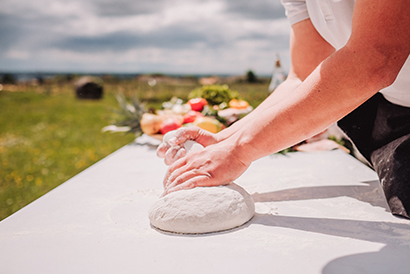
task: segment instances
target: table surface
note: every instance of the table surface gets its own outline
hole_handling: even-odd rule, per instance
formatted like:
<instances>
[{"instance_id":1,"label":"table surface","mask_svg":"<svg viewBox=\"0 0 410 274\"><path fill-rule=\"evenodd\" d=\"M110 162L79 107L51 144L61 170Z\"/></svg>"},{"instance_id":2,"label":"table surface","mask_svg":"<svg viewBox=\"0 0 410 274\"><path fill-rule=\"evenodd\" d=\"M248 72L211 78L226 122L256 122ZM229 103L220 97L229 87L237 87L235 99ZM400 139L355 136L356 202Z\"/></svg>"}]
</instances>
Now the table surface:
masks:
<instances>
[{"instance_id":1,"label":"table surface","mask_svg":"<svg viewBox=\"0 0 410 274\"><path fill-rule=\"evenodd\" d=\"M194 273L410 273L410 221L392 216L389 212L374 171L341 150L313 153L292 153L285 155L271 155L257 161L235 182L245 188L255 200L256 214L251 221L240 227L229 231L199 235L182 235L161 232L151 227L147 215L149 208L158 198L162 191L162 180L167 168L162 160L156 157L154 148L146 145L131 144L122 148L14 214L0 222L0 272L5 274L20 273Z\"/></svg>"}]
</instances>

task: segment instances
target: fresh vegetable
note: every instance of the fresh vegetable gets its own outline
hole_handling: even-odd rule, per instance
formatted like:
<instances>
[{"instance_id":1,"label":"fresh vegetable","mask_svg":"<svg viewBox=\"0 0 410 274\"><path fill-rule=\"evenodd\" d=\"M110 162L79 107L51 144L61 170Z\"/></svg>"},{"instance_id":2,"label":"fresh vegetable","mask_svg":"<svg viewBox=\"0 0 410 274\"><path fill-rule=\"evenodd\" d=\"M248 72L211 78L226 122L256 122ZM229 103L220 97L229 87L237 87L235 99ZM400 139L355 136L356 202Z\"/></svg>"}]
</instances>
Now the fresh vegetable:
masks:
<instances>
[{"instance_id":1,"label":"fresh vegetable","mask_svg":"<svg viewBox=\"0 0 410 274\"><path fill-rule=\"evenodd\" d=\"M177 114L171 110L158 110L156 113L161 117L163 121L169 118L172 118L177 120L181 123L183 123L183 115Z\"/></svg>"},{"instance_id":2,"label":"fresh vegetable","mask_svg":"<svg viewBox=\"0 0 410 274\"><path fill-rule=\"evenodd\" d=\"M160 129L160 133L163 134L165 134L170 131L175 130L181 127L182 125L182 123L177 119L173 118L169 118L165 120L161 123Z\"/></svg>"},{"instance_id":3,"label":"fresh vegetable","mask_svg":"<svg viewBox=\"0 0 410 274\"><path fill-rule=\"evenodd\" d=\"M190 105L186 104L181 104L183 105L175 105L172 107L172 111L177 114L183 115L190 111L191 109Z\"/></svg>"},{"instance_id":4,"label":"fresh vegetable","mask_svg":"<svg viewBox=\"0 0 410 274\"><path fill-rule=\"evenodd\" d=\"M208 104L206 99L202 98L193 98L188 101L188 103L191 107L192 110L197 111L201 111L203 110L204 106Z\"/></svg>"},{"instance_id":5,"label":"fresh vegetable","mask_svg":"<svg viewBox=\"0 0 410 274\"><path fill-rule=\"evenodd\" d=\"M152 135L159 132L161 127L162 121L163 123L163 119L161 116L153 114L148 113L144 113L140 122L141 128L141 129L144 133L148 135Z\"/></svg>"},{"instance_id":6,"label":"fresh vegetable","mask_svg":"<svg viewBox=\"0 0 410 274\"><path fill-rule=\"evenodd\" d=\"M193 90L189 93L188 98L203 98L207 100L208 104L213 105L211 106L218 105L219 105L224 102L227 103L232 99L234 99L238 97L238 92L231 90L228 85L206 85L199 88Z\"/></svg>"},{"instance_id":7,"label":"fresh vegetable","mask_svg":"<svg viewBox=\"0 0 410 274\"><path fill-rule=\"evenodd\" d=\"M244 109L248 107L249 107L249 103L248 102L244 100L233 99L229 102L229 106L230 108L239 109Z\"/></svg>"},{"instance_id":8,"label":"fresh vegetable","mask_svg":"<svg viewBox=\"0 0 410 274\"><path fill-rule=\"evenodd\" d=\"M210 117L200 117L202 118L198 118L194 121L193 125L197 126L203 129L213 133L216 133L222 130L224 126L223 125L222 123L215 119Z\"/></svg>"},{"instance_id":9,"label":"fresh vegetable","mask_svg":"<svg viewBox=\"0 0 410 274\"><path fill-rule=\"evenodd\" d=\"M183 123L186 124L186 123L190 123L194 122L197 118L203 117L203 116L200 112L191 110L192 111L190 111L186 114L184 115L184 119Z\"/></svg>"}]
</instances>

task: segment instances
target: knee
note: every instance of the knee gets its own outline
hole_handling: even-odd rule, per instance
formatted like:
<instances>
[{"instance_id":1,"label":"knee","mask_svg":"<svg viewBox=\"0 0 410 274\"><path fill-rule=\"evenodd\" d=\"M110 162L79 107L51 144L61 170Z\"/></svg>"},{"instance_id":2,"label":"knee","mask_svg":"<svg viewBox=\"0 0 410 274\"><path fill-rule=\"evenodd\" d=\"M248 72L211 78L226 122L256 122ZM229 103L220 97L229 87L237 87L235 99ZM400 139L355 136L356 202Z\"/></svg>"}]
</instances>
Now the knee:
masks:
<instances>
[{"instance_id":1,"label":"knee","mask_svg":"<svg viewBox=\"0 0 410 274\"><path fill-rule=\"evenodd\" d=\"M372 163L379 177L383 190L391 211L393 214L405 217L410 219L410 134L398 139L373 152L371 158Z\"/></svg>"}]
</instances>

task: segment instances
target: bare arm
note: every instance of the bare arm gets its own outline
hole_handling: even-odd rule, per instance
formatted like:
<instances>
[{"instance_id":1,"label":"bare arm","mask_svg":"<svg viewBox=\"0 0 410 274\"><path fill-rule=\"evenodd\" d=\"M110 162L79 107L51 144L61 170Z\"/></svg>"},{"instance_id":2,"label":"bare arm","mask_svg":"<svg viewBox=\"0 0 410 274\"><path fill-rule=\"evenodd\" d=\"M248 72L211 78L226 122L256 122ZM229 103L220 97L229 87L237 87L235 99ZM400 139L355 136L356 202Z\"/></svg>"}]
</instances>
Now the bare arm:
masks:
<instances>
[{"instance_id":1,"label":"bare arm","mask_svg":"<svg viewBox=\"0 0 410 274\"><path fill-rule=\"evenodd\" d=\"M184 149L178 145L189 139L194 140L200 143L205 147L225 140L240 130L249 123L260 118L264 111L274 106L290 95L321 62L334 52L334 48L325 41L315 29L309 18L308 19L293 25L291 31L290 39L291 67L288 77L282 84L277 87L273 93L252 112L234 124L215 135L193 127L180 129L176 134L176 143L171 145L165 142L160 145L157 151L157 155L165 160L166 165L172 164L173 162L186 154Z\"/></svg>"},{"instance_id":2,"label":"bare arm","mask_svg":"<svg viewBox=\"0 0 410 274\"><path fill-rule=\"evenodd\" d=\"M304 74L309 75L296 89L287 96L262 110L257 117L239 129L226 139L207 147L202 151L191 153L171 165L164 181L165 193L187 188L225 184L234 180L244 172L253 160L288 147L321 131L353 110L381 89L393 83L410 52L410 7L407 0L357 0L353 17L352 34L347 44L324 60L311 74L292 59L293 73L302 80ZM295 24L293 29L297 40L300 37ZM300 51L292 52L292 58L296 58Z\"/></svg>"},{"instance_id":3,"label":"bare arm","mask_svg":"<svg viewBox=\"0 0 410 274\"><path fill-rule=\"evenodd\" d=\"M291 67L287 79L275 89L273 93L253 111L245 117L228 128L217 134L218 141L224 140L231 136L251 121L258 118L264 111L280 102L294 91L319 64L335 51L333 47L324 40L316 30L310 20L308 19L292 25L290 41Z\"/></svg>"},{"instance_id":4,"label":"bare arm","mask_svg":"<svg viewBox=\"0 0 410 274\"><path fill-rule=\"evenodd\" d=\"M352 35L345 47L334 53L310 74L302 84L287 98L274 106L264 110L261 119L254 120L252 124L244 127L233 136L237 146L244 148L241 156L248 161L252 161L267 154L275 152L307 138L324 129L349 113L381 89L393 83L410 52L410 6L406 0L396 1L381 0L377 1L365 0L357 0L353 20Z\"/></svg>"}]
</instances>

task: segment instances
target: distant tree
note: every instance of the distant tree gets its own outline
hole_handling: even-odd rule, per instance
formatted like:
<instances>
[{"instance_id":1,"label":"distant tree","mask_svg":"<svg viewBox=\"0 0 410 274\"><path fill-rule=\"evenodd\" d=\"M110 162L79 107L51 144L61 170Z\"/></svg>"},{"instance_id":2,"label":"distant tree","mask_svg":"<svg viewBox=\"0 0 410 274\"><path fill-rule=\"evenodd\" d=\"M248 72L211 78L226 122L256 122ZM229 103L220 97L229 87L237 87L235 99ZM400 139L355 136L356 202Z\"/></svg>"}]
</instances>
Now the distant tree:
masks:
<instances>
[{"instance_id":1,"label":"distant tree","mask_svg":"<svg viewBox=\"0 0 410 274\"><path fill-rule=\"evenodd\" d=\"M67 82L70 82L74 80L75 76L74 74L69 74L65 75L65 78Z\"/></svg>"},{"instance_id":2,"label":"distant tree","mask_svg":"<svg viewBox=\"0 0 410 274\"><path fill-rule=\"evenodd\" d=\"M39 85L43 85L44 83L45 82L43 77L42 76L38 76L37 75L36 80L38 84Z\"/></svg>"},{"instance_id":3,"label":"distant tree","mask_svg":"<svg viewBox=\"0 0 410 274\"><path fill-rule=\"evenodd\" d=\"M2 79L2 83L5 84L15 84L16 82L14 75L9 73L7 73L3 75Z\"/></svg>"},{"instance_id":4,"label":"distant tree","mask_svg":"<svg viewBox=\"0 0 410 274\"><path fill-rule=\"evenodd\" d=\"M252 83L253 83L257 82L257 78L253 71L251 70L249 70L246 75L246 78L247 82Z\"/></svg>"}]
</instances>

